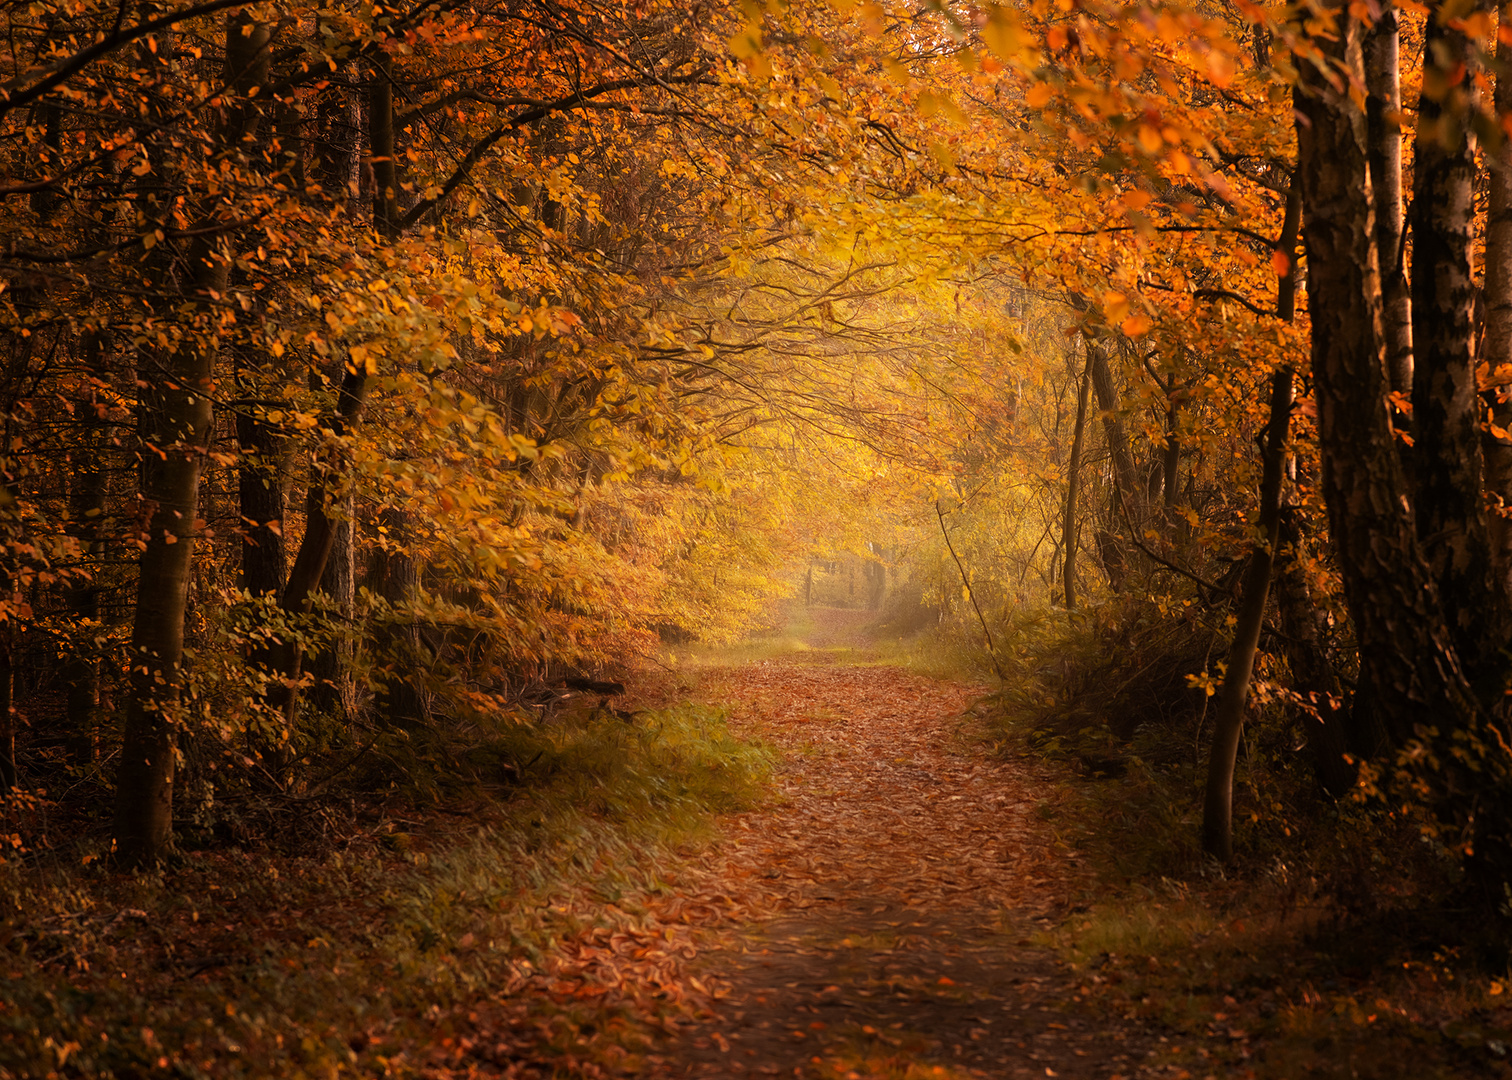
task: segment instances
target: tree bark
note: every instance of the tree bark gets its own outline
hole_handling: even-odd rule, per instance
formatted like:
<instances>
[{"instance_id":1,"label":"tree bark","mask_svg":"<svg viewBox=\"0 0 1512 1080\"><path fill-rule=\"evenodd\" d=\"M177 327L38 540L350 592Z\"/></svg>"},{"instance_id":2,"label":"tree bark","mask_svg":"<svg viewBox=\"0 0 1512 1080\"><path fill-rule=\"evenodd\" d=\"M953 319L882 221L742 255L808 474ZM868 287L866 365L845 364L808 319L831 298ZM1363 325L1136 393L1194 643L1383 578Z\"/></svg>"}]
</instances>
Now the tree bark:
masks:
<instances>
[{"instance_id":1,"label":"tree bark","mask_svg":"<svg viewBox=\"0 0 1512 1080\"><path fill-rule=\"evenodd\" d=\"M131 692L126 716L117 786L115 833L118 859L128 867L154 865L166 854L171 838L180 681L189 570L194 543L202 462L211 429L215 347L190 334L175 352L163 358L161 371L145 370L140 377L150 387L144 403L143 438L145 443L142 498L151 515L140 561L137 602L129 655ZM186 298L207 301L226 292L230 258L217 244L196 243L189 262L197 271Z\"/></svg>"},{"instance_id":2,"label":"tree bark","mask_svg":"<svg viewBox=\"0 0 1512 1080\"><path fill-rule=\"evenodd\" d=\"M333 522L331 550L318 589L328 598L342 619L351 620L354 615L355 593L355 565L353 499L347 496L340 516ZM340 718L346 716L347 702L345 688L351 681L348 671L354 652L354 643L344 635L311 657L309 666L313 682L311 700L314 707L331 716Z\"/></svg>"},{"instance_id":3,"label":"tree bark","mask_svg":"<svg viewBox=\"0 0 1512 1080\"><path fill-rule=\"evenodd\" d=\"M397 236L400 218L398 203L398 178L395 145L393 87L387 57L379 50L374 61L374 69L369 83L370 91L369 116L372 164L374 179L373 204L373 219L375 227L381 235L390 240Z\"/></svg>"},{"instance_id":4,"label":"tree bark","mask_svg":"<svg viewBox=\"0 0 1512 1080\"><path fill-rule=\"evenodd\" d=\"M1269 594L1272 571L1280 539L1281 496L1284 479L1285 450L1293 399L1294 372L1288 365L1272 373L1268 426L1261 446L1262 470L1257 527L1261 535L1246 569L1233 639L1215 713L1215 729L1206 784L1203 830L1204 851L1223 862L1232 859L1232 789L1249 688ZM1276 248L1286 261L1286 272L1279 278L1276 305L1278 317L1290 322L1295 311L1296 253L1301 211L1301 186L1295 173L1289 188L1286 214Z\"/></svg>"},{"instance_id":5,"label":"tree bark","mask_svg":"<svg viewBox=\"0 0 1512 1080\"><path fill-rule=\"evenodd\" d=\"M1403 234L1404 222L1400 115L1402 111L1399 71L1400 38L1398 13L1393 0L1384 0L1380 17L1366 34L1363 49L1366 85L1366 125L1367 151L1376 213L1375 238L1381 278L1383 331L1390 389L1410 397L1413 383L1413 344L1412 301L1406 274Z\"/></svg>"},{"instance_id":6,"label":"tree bark","mask_svg":"<svg viewBox=\"0 0 1512 1080\"><path fill-rule=\"evenodd\" d=\"M1512 139L1505 139L1488 154L1489 172L1484 291L1485 329L1482 359L1493 388L1486 395L1493 427L1502 431L1489 430L1482 436L1485 461L1485 484L1492 506L1487 524L1493 569L1501 588L1512 596L1512 433L1512 328ZM1501 65L1494 91L1494 111L1497 116L1512 114L1512 43L1504 39L1499 42L1497 58ZM1512 0L1502 0L1498 21L1503 30L1512 30Z\"/></svg>"},{"instance_id":7,"label":"tree bark","mask_svg":"<svg viewBox=\"0 0 1512 1080\"><path fill-rule=\"evenodd\" d=\"M1472 263L1474 208L1475 146L1469 123L1476 105L1472 81L1466 76L1475 60L1475 45L1462 31L1443 25L1437 17L1428 19L1425 47L1424 91L1420 100L1414 185L1412 305L1415 358L1413 385L1413 504L1419 541L1430 566L1461 664L1473 683L1498 661L1507 604L1494 584L1484 504L1480 406L1474 350L1474 306L1476 291Z\"/></svg>"},{"instance_id":8,"label":"tree bark","mask_svg":"<svg viewBox=\"0 0 1512 1080\"><path fill-rule=\"evenodd\" d=\"M284 587L286 565L284 534L286 499L284 485L288 454L287 441L274 425L269 424L255 414L255 405L248 403L236 414L237 435L242 457L238 465L238 488L242 535L241 550L241 587L253 598L271 597L275 602L280 598Z\"/></svg>"},{"instance_id":9,"label":"tree bark","mask_svg":"<svg viewBox=\"0 0 1512 1080\"><path fill-rule=\"evenodd\" d=\"M1075 579L1076 571L1075 564L1078 541L1077 532L1077 515L1081 484L1080 469L1091 378L1091 351L1088 347L1088 362L1078 382L1078 404L1068 465L1068 474L1063 521L1064 570L1062 575L1065 605L1068 610L1074 610L1077 602Z\"/></svg>"},{"instance_id":10,"label":"tree bark","mask_svg":"<svg viewBox=\"0 0 1512 1080\"><path fill-rule=\"evenodd\" d=\"M1419 550L1388 408L1381 298L1364 119L1347 96L1310 63L1303 67L1295 96L1305 245L1309 264L1309 307L1312 326L1311 359L1317 405L1323 489L1346 597L1360 643L1362 669L1378 688L1383 722L1397 746L1416 736L1418 726L1451 723L1478 713L1448 631L1433 578ZM1338 19L1338 34L1314 41L1326 61L1340 64L1346 73L1361 79L1360 27L1337 2L1327 4Z\"/></svg>"},{"instance_id":11,"label":"tree bark","mask_svg":"<svg viewBox=\"0 0 1512 1080\"><path fill-rule=\"evenodd\" d=\"M1137 530L1142 529L1146 521L1144 496L1145 486L1140 481L1125 429L1119 411L1120 402L1111 371L1106 348L1087 334L1083 336L1087 350L1092 385L1095 391L1104 429L1105 439L1112 458L1115 482L1132 526Z\"/></svg>"},{"instance_id":12,"label":"tree bark","mask_svg":"<svg viewBox=\"0 0 1512 1080\"><path fill-rule=\"evenodd\" d=\"M102 546L98 535L106 507L105 475L100 458L107 435L95 386L91 385L76 404L83 429L76 452L70 454L69 530L78 542L85 561L98 558ZM63 671L66 688L66 736L71 760L80 766L95 760L100 698L100 662L94 641L75 639ZM75 583L67 591L67 603L77 632L89 637L99 620L99 586L94 581ZM103 379L107 345L101 333L90 334L82 344L90 377Z\"/></svg>"},{"instance_id":13,"label":"tree bark","mask_svg":"<svg viewBox=\"0 0 1512 1080\"><path fill-rule=\"evenodd\" d=\"M418 627L401 614L414 597L420 582L419 565L407 548L413 534L409 515L393 508L383 511L382 520L392 549L379 552L376 568L377 591L397 615L379 633L378 644L387 673L382 680L378 693L379 710L389 722L403 725L428 721L429 713L424 694L414 673L416 665L425 661Z\"/></svg>"},{"instance_id":14,"label":"tree bark","mask_svg":"<svg viewBox=\"0 0 1512 1080\"><path fill-rule=\"evenodd\" d=\"M219 231L219 206L205 205L199 235L188 247L184 262L189 276L180 315L198 325L187 326L179 345L138 376L144 386L142 500L150 516L139 565L138 594L128 658L131 691L125 720L117 787L115 834L117 859L127 867L152 866L166 855L170 844L188 578L197 527L200 477L211 428L217 343L212 324L223 317L220 300L227 293L231 255ZM226 80L243 94L265 80L269 32L244 14L229 18L226 33ZM229 106L220 131L223 147L235 147L254 121L255 112Z\"/></svg>"},{"instance_id":15,"label":"tree bark","mask_svg":"<svg viewBox=\"0 0 1512 1080\"><path fill-rule=\"evenodd\" d=\"M1270 415L1262 451L1263 471L1257 528L1263 536L1254 548L1245 574L1234 637L1215 713L1215 732L1211 750L1204 805L1203 846L1206 852L1223 862L1232 859L1232 788L1249 686L1268 599L1272 567L1279 540L1279 517L1286 441L1293 396L1293 372L1288 366L1276 370L1271 382Z\"/></svg>"},{"instance_id":16,"label":"tree bark","mask_svg":"<svg viewBox=\"0 0 1512 1080\"><path fill-rule=\"evenodd\" d=\"M373 223L378 234L391 241L397 234L399 224L397 166L395 157L393 87L387 58L381 51L376 54L368 84L370 156L374 172ZM327 511L330 462L318 462L306 498L306 528L283 594L282 608L292 615L308 613L310 598L324 576L336 538L336 526ZM329 428L338 437L360 424L368 389L368 371L362 366L348 362L339 385L336 411ZM302 651L294 640L275 645L270 665L281 677L274 689L274 703L285 711L292 725L297 699L297 686L303 664ZM322 166L329 179L340 162L337 154Z\"/></svg>"}]
</instances>

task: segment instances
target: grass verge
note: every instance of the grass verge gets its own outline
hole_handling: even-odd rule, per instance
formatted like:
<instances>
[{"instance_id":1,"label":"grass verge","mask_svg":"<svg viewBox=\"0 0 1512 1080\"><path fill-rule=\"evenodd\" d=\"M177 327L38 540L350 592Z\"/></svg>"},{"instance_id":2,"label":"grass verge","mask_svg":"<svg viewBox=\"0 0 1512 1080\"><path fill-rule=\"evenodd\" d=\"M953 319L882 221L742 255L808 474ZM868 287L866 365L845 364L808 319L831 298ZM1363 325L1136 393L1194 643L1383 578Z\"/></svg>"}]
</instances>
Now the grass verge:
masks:
<instances>
[{"instance_id":1,"label":"grass verge","mask_svg":"<svg viewBox=\"0 0 1512 1080\"><path fill-rule=\"evenodd\" d=\"M657 1018L698 993L682 982L681 961L693 947L689 908L717 918L718 896L701 901L696 869L686 857L711 829L716 814L749 805L764 792L770 763L764 748L732 737L719 710L685 706L650 713L636 724L587 718L539 726L500 726L470 751L510 766L515 785L506 798L473 790L473 804L419 811L377 806L346 812L343 845L323 858L269 858L236 849L196 853L159 875L126 877L92 869L6 867L0 886L0 1077L191 1077L462 1076L477 1072L567 1076L635 1073L650 1050ZM334 808L309 803L288 812L330 816Z\"/></svg>"}]
</instances>

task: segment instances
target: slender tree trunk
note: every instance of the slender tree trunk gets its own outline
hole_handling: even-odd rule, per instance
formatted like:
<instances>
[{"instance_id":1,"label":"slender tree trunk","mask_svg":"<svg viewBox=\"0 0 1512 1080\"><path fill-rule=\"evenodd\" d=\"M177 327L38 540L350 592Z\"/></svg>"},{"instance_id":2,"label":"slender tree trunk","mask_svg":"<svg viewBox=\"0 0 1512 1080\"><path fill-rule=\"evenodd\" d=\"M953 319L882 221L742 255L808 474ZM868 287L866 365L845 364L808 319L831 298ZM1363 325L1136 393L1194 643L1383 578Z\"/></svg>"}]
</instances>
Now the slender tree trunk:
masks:
<instances>
[{"instance_id":1,"label":"slender tree trunk","mask_svg":"<svg viewBox=\"0 0 1512 1080\"><path fill-rule=\"evenodd\" d=\"M1232 789L1249 687L1268 599L1272 572L1280 538L1280 518L1286 442L1292 405L1294 374L1289 366L1277 369L1272 376L1269 419L1262 447L1262 476L1257 525L1263 537L1253 549L1243 582L1235 632L1215 712L1215 730L1206 785L1203 833L1204 850L1224 862L1232 857ZM1289 189L1286 213L1276 251L1284 257L1287 270L1278 281L1277 316L1290 322L1295 314L1297 248L1301 211L1301 186L1295 173Z\"/></svg>"},{"instance_id":2,"label":"slender tree trunk","mask_svg":"<svg viewBox=\"0 0 1512 1080\"><path fill-rule=\"evenodd\" d=\"M201 467L211 428L215 348L190 335L174 353L162 358L163 371L142 371L141 380L148 385L143 418L144 456L142 492L150 517L140 562L137 605L129 653L131 687L118 775L115 832L118 858L127 866L152 865L166 854L171 836L179 696L188 582L196 528ZM187 295L203 300L226 292L230 259L226 252L201 242L189 264L201 268Z\"/></svg>"},{"instance_id":3,"label":"slender tree trunk","mask_svg":"<svg viewBox=\"0 0 1512 1080\"><path fill-rule=\"evenodd\" d=\"M1412 302L1406 274L1403 234L1402 146L1400 120L1402 105L1399 81L1399 22L1394 0L1384 0L1380 17L1366 34L1363 46L1366 86L1366 134L1370 176L1375 197L1375 234L1381 281L1383 329L1389 387L1405 397L1411 396L1413 383L1413 343Z\"/></svg>"},{"instance_id":4,"label":"slender tree trunk","mask_svg":"<svg viewBox=\"0 0 1512 1080\"><path fill-rule=\"evenodd\" d=\"M336 466L333 461L316 461L310 487L306 494L306 516L305 531L284 589L281 606L288 615L300 616L309 613L311 597L322 581L337 539L337 527L327 508L331 490L331 470ZM280 676L270 692L269 704L285 713L287 722L292 726L297 700L296 686L301 676L303 663L302 651L297 642L291 639L278 641L270 650L266 666ZM340 437L359 423L365 406L368 384L366 371L348 366L338 389L336 412L327 425L334 435Z\"/></svg>"},{"instance_id":5,"label":"slender tree trunk","mask_svg":"<svg viewBox=\"0 0 1512 1080\"><path fill-rule=\"evenodd\" d=\"M1473 311L1476 295L1473 266L1475 148L1469 122L1475 108L1474 83L1466 74L1475 60L1475 45L1465 34L1430 17L1426 29L1424 91L1420 101L1414 188L1412 304L1415 359L1413 390L1413 502L1418 536L1433 574L1458 657L1472 683L1499 661L1506 616L1505 596L1494 585L1484 504L1479 391L1476 372Z\"/></svg>"},{"instance_id":6,"label":"slender tree trunk","mask_svg":"<svg viewBox=\"0 0 1512 1080\"><path fill-rule=\"evenodd\" d=\"M1485 461L1485 483L1493 508L1488 521L1493 568L1502 589L1512 595L1512 139L1504 139L1489 155L1489 206L1487 219L1484 292L1485 302L1485 329L1482 359L1486 365L1494 388L1486 394L1493 425L1483 438ZM1512 42L1501 38L1496 56L1501 65L1495 85L1494 111L1497 116L1512 115ZM1512 32L1512 0L1502 0L1498 21L1504 33Z\"/></svg>"},{"instance_id":7,"label":"slender tree trunk","mask_svg":"<svg viewBox=\"0 0 1512 1080\"><path fill-rule=\"evenodd\" d=\"M20 501L20 483L24 459L14 451L22 438L20 431L23 401L37 336L35 332L11 334L0 392L0 496L0 795L10 791L18 783L17 724L14 696L15 672L15 648L20 626L29 614L17 586L20 551L25 542L26 521ZM44 292L29 283L15 289L12 302L21 321L38 318Z\"/></svg>"},{"instance_id":8,"label":"slender tree trunk","mask_svg":"<svg viewBox=\"0 0 1512 1080\"><path fill-rule=\"evenodd\" d=\"M185 262L191 277L184 290L181 316L200 325L187 326L180 344L138 375L144 388L142 498L149 516L139 564L138 595L128 658L131 690L125 719L117 788L115 835L117 857L126 867L147 866L160 861L170 847L185 609L198 511L201 467L211 431L217 333L210 327L224 316L220 300L227 293L231 255L218 231L220 207L206 205L200 235L187 247ZM226 67L227 81L243 94L265 81L270 33L243 13L227 20ZM222 146L236 146L255 123L255 110L230 107L221 130Z\"/></svg>"},{"instance_id":9,"label":"slender tree trunk","mask_svg":"<svg viewBox=\"0 0 1512 1080\"><path fill-rule=\"evenodd\" d=\"M1269 595L1272 572L1280 539L1281 498L1285 465L1285 448L1292 406L1294 371L1288 366L1277 369L1272 376L1269 419L1262 447L1262 476L1257 524L1263 538L1255 545L1246 569L1233 640L1215 712L1215 728L1205 794L1203 833L1203 849L1222 862L1232 858L1232 789L1249 688ZM1302 188L1295 172L1289 187L1285 218L1275 250L1285 259L1286 272L1279 278L1276 305L1278 319L1290 322L1295 315L1297 248L1300 227Z\"/></svg>"},{"instance_id":10,"label":"slender tree trunk","mask_svg":"<svg viewBox=\"0 0 1512 1080\"><path fill-rule=\"evenodd\" d=\"M1168 402L1166 414L1166 444L1163 449L1161 461L1162 483L1162 507L1169 524L1174 524L1175 512L1179 498L1179 470L1182 453L1179 428L1181 407L1181 399L1173 398Z\"/></svg>"},{"instance_id":11,"label":"slender tree trunk","mask_svg":"<svg viewBox=\"0 0 1512 1080\"><path fill-rule=\"evenodd\" d=\"M354 615L355 593L355 566L353 500L347 495L341 514L333 523L332 547L319 587L343 619L350 621ZM343 635L310 658L310 672L314 682L310 693L313 706L331 716L342 717L346 712L346 687L350 682L348 671L354 652L354 645L349 636Z\"/></svg>"},{"instance_id":12,"label":"slender tree trunk","mask_svg":"<svg viewBox=\"0 0 1512 1080\"><path fill-rule=\"evenodd\" d=\"M1105 346L1091 337L1082 335L1088 353L1089 371L1101 415L1106 443L1112 459L1115 484L1133 529L1142 530L1146 522L1144 495L1145 487L1140 481L1125 429L1119 411L1120 402L1113 378Z\"/></svg>"},{"instance_id":13,"label":"slender tree trunk","mask_svg":"<svg viewBox=\"0 0 1512 1080\"><path fill-rule=\"evenodd\" d=\"M99 585L92 580L71 585L66 598L77 632L81 632L87 640L75 640L63 672L66 689L66 729L70 758L75 764L84 765L95 761L100 698L100 663L95 643L88 639L99 620ZM78 413L83 430L76 449L70 456L69 529L80 545L83 558L92 561L101 554L100 527L106 508L106 492L101 457L107 435L95 386L91 385L78 402ZM90 334L82 344L90 377L103 380L107 345L102 334ZM98 574L99 567L91 566L91 574Z\"/></svg>"},{"instance_id":14,"label":"slender tree trunk","mask_svg":"<svg viewBox=\"0 0 1512 1080\"><path fill-rule=\"evenodd\" d=\"M1474 717L1478 711L1449 635L1433 578L1419 550L1388 408L1379 278L1364 119L1347 96L1309 65L1303 67L1295 98L1312 332L1311 352L1322 464L1322 486L1347 600L1361 646L1361 666L1378 688L1383 722L1398 746L1415 736L1417 725L1440 725ZM1363 77L1360 48L1361 27L1333 0L1324 6L1338 17L1337 35L1314 40L1324 57L1358 79Z\"/></svg>"},{"instance_id":15,"label":"slender tree trunk","mask_svg":"<svg viewBox=\"0 0 1512 1080\"><path fill-rule=\"evenodd\" d=\"M1262 454L1263 466L1258 527L1264 538L1255 545L1245 574L1234 637L1215 712L1215 731L1210 758L1204 807L1203 848L1220 861L1232 859L1232 788L1249 686L1268 599L1272 566L1279 539L1279 518L1286 440L1292 404L1293 374L1289 367L1278 369L1272 377L1269 420Z\"/></svg>"},{"instance_id":16,"label":"slender tree trunk","mask_svg":"<svg viewBox=\"0 0 1512 1080\"><path fill-rule=\"evenodd\" d=\"M409 515L397 509L383 511L382 520L392 549L379 553L377 569L378 592L399 616L391 620L379 634L378 645L387 673L378 692L379 709L387 721L401 725L429 721L429 711L415 669L425 660L417 625L402 614L413 600L420 583L419 565L413 554L407 550L413 531Z\"/></svg>"},{"instance_id":17,"label":"slender tree trunk","mask_svg":"<svg viewBox=\"0 0 1512 1080\"><path fill-rule=\"evenodd\" d=\"M368 81L370 156L374 176L373 221L376 231L387 240L396 237L399 223L397 162L395 158L393 88L388 59L380 50L373 60L373 70ZM300 615L308 613L311 595L322 581L337 537L335 524L327 511L330 462L318 465L306 495L306 528L285 588L282 606L287 613ZM339 384L336 413L329 426L337 437L359 425L367 396L369 372L363 365L348 364ZM275 704L282 708L292 725L297 704L297 687L303 664L301 648L292 640L275 647L271 667L283 676L275 690ZM342 159L340 154L331 154L320 166L326 182L333 182Z\"/></svg>"},{"instance_id":18,"label":"slender tree trunk","mask_svg":"<svg viewBox=\"0 0 1512 1080\"><path fill-rule=\"evenodd\" d=\"M238 442L242 456L238 466L238 487L242 534L241 587L254 598L270 597L277 603L284 586L286 563L284 536L286 498L284 486L288 452L287 441L279 431L256 415L256 406L248 402L236 416Z\"/></svg>"},{"instance_id":19,"label":"slender tree trunk","mask_svg":"<svg viewBox=\"0 0 1512 1080\"><path fill-rule=\"evenodd\" d=\"M18 783L17 737L14 695L14 648L17 620L16 615L12 614L0 623L0 795L10 792ZM0 592L8 609L12 612L16 611L18 598L15 593L12 574L8 568L0 569Z\"/></svg>"},{"instance_id":20,"label":"slender tree trunk","mask_svg":"<svg viewBox=\"0 0 1512 1080\"><path fill-rule=\"evenodd\" d=\"M393 86L387 57L380 51L376 57L370 83L369 119L374 182L373 201L373 222L380 234L392 240L397 234L400 217L398 205L398 176L395 146Z\"/></svg>"},{"instance_id":21,"label":"slender tree trunk","mask_svg":"<svg viewBox=\"0 0 1512 1080\"><path fill-rule=\"evenodd\" d=\"M1065 555L1063 574L1063 586L1066 608L1073 611L1076 607L1075 562L1078 543L1077 530L1078 503L1081 489L1080 467L1084 441L1086 412L1088 406L1091 378L1091 350L1088 348L1088 362L1078 382L1078 404L1068 465L1068 474L1063 521L1063 544Z\"/></svg>"},{"instance_id":22,"label":"slender tree trunk","mask_svg":"<svg viewBox=\"0 0 1512 1080\"><path fill-rule=\"evenodd\" d=\"M339 81L333 81L321 94L316 105L316 127L319 135L315 141L313 173L326 198L338 203L356 204L359 185L361 154L364 139L362 119L361 96ZM339 74L350 79L350 67Z\"/></svg>"}]
</instances>

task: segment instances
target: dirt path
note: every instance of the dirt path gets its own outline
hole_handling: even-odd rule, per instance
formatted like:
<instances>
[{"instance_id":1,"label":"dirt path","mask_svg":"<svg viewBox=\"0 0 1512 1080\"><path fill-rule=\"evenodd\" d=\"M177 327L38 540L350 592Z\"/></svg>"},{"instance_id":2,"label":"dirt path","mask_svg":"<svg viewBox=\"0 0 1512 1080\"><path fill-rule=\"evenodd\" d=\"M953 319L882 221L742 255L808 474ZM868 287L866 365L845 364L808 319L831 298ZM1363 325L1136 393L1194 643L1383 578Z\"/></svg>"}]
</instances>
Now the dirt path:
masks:
<instances>
[{"instance_id":1,"label":"dirt path","mask_svg":"<svg viewBox=\"0 0 1512 1080\"><path fill-rule=\"evenodd\" d=\"M736 721L783 751L776 805L733 820L712 869L757 916L724 932L695 962L693 974L715 991L710 1011L670 1040L660 1072L669 1077L772 1075L827 1078L1110 1077L1150 1074L1140 1066L1158 1040L1138 1027L1098 1024L1076 1002L1086 989L1030 936L1057 920L1082 871L1037 812L1048 786L1022 767L988 759L969 745L970 709L983 690L918 677L897 669L834 662L821 651L711 673L720 698L736 704ZM832 611L820 626L830 643L842 642L855 617Z\"/></svg>"}]
</instances>

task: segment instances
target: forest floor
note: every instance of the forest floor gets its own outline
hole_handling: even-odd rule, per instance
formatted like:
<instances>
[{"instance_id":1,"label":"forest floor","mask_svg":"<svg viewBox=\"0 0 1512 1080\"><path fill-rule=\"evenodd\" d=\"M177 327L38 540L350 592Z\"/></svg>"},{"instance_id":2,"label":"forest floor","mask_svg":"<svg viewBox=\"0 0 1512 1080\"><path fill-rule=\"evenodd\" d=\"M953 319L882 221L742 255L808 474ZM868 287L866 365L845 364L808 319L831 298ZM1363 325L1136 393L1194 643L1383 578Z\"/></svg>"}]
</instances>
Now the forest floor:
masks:
<instances>
[{"instance_id":1,"label":"forest floor","mask_svg":"<svg viewBox=\"0 0 1512 1080\"><path fill-rule=\"evenodd\" d=\"M753 916L710 937L689 970L714 992L707 1008L668 1042L658 1071L665 1076L944 1077L1128 1077L1179 1072L1162 1060L1160 1033L1141 1024L1110 1020L1080 1006L1087 980L1034 940L1065 918L1087 870L1045 819L1055 787L1042 767L987 756L976 711L987 689L931 679L878 663L862 634L867 612L813 608L814 631L801 649L743 665L705 668L699 691L734 706L734 729L770 742L782 754L772 803L729 821L708 867Z\"/></svg>"},{"instance_id":2,"label":"forest floor","mask_svg":"<svg viewBox=\"0 0 1512 1080\"><path fill-rule=\"evenodd\" d=\"M339 1076L463 1080L672 1080L772 1076L814 1080L1006 1080L1033 1077L1289 1080L1299 1079L1512 1077L1512 981L1383 906L1368 910L1299 862L1286 865L1255 850L1227 873L1188 854L1197 787L1187 772L1158 775L1135 762L1124 775L1096 780L1034 754L1009 752L985 687L909 671L858 610L812 608L781 635L634 680L635 723L588 712L508 729L492 787L469 781L421 800L394 794L277 812L299 843L209 842L154 876L115 874L96 857L48 849L0 874L0 1078L164 1077L222 1080ZM1342 828L1329 862L1355 857L1360 882L1402 879L1401 867Z\"/></svg>"}]
</instances>

